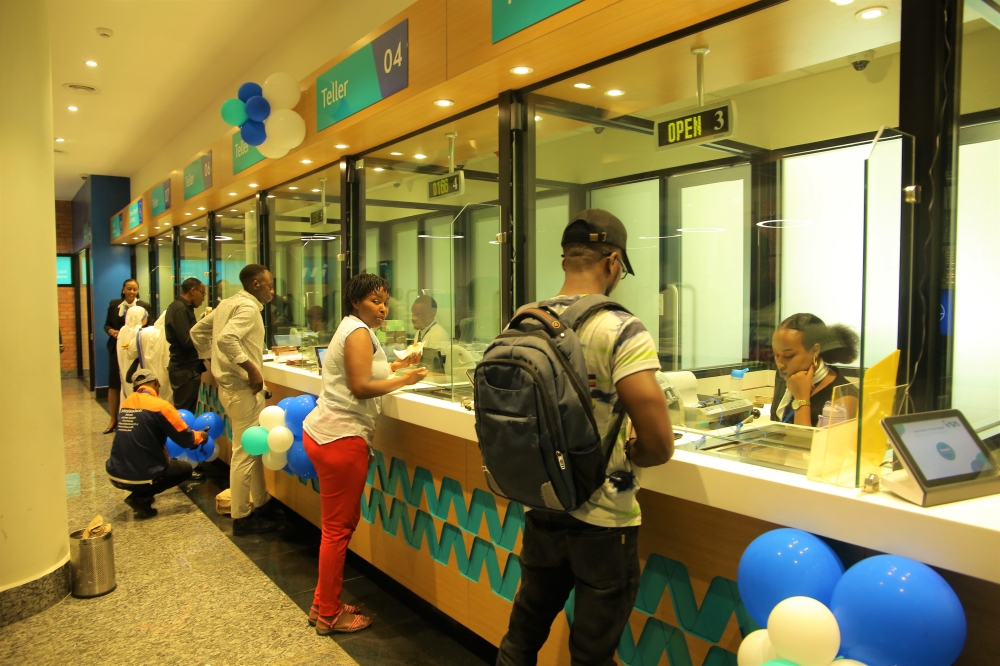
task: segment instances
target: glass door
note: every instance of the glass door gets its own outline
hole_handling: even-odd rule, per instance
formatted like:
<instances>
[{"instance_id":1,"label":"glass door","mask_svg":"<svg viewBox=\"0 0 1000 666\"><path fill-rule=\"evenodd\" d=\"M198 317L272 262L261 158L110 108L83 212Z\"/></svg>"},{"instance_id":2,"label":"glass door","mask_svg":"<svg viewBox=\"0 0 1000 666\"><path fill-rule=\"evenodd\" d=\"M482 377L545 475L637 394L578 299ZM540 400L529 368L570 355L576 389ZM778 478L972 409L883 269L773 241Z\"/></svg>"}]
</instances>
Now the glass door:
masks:
<instances>
[{"instance_id":1,"label":"glass door","mask_svg":"<svg viewBox=\"0 0 1000 666\"><path fill-rule=\"evenodd\" d=\"M90 274L90 251L88 247L78 252L76 265L78 273L76 281L77 287L76 295L77 299L76 308L79 314L77 321L77 344L78 376L85 381L92 392L95 388L93 335L92 322L92 300Z\"/></svg>"}]
</instances>

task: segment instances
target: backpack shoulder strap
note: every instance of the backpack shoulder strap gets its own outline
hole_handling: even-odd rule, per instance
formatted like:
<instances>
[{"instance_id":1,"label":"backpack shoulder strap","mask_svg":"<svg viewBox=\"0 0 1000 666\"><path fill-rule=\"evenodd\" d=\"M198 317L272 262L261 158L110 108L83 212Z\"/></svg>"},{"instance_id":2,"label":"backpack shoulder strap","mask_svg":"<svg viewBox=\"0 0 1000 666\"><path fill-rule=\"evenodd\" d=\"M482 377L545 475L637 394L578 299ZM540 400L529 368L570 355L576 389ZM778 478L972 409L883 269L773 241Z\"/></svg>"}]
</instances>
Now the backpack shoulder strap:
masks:
<instances>
[{"instance_id":1,"label":"backpack shoulder strap","mask_svg":"<svg viewBox=\"0 0 1000 666\"><path fill-rule=\"evenodd\" d=\"M560 321L566 326L575 330L595 313L602 310L619 310L632 314L625 307L606 296L599 294L591 294L581 298L567 308L560 317Z\"/></svg>"}]
</instances>

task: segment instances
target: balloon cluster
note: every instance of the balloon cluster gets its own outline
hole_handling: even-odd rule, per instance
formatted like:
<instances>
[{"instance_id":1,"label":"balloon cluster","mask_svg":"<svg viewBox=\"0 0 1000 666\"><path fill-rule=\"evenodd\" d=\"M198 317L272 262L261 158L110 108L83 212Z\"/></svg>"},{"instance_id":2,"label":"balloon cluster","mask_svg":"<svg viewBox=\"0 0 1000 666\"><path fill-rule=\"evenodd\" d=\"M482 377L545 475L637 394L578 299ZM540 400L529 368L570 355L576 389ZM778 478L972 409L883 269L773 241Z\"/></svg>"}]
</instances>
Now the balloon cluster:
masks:
<instances>
[{"instance_id":1,"label":"balloon cluster","mask_svg":"<svg viewBox=\"0 0 1000 666\"><path fill-rule=\"evenodd\" d=\"M904 663L913 666L950 666L960 654L966 638L966 621L962 605L948 583L930 567L904 556L880 555L863 560L846 571L833 550L817 536L798 530L785 528L765 533L752 542L741 558L738 571L738 586L742 601L754 621L765 628L745 636L737 655L738 666L893 666Z\"/></svg>"},{"instance_id":2,"label":"balloon cluster","mask_svg":"<svg viewBox=\"0 0 1000 666\"><path fill-rule=\"evenodd\" d=\"M260 425L249 428L242 435L241 444L244 450L251 455L261 455L263 464L269 469L276 470L285 469L305 480L317 478L316 470L307 455L302 441L303 421L316 405L315 396L307 395L283 399L276 405L266 407L261 413L259 420Z\"/></svg>"},{"instance_id":3,"label":"balloon cluster","mask_svg":"<svg viewBox=\"0 0 1000 666\"><path fill-rule=\"evenodd\" d=\"M240 128L242 139L249 145L256 146L262 155L269 158L281 158L304 140L306 132L304 119L293 110L300 98L300 90L297 82L287 73L276 73L268 77L262 86L253 82L247 82L240 86L237 97L228 99L221 106L221 116L226 123Z\"/></svg>"},{"instance_id":4,"label":"balloon cluster","mask_svg":"<svg viewBox=\"0 0 1000 666\"><path fill-rule=\"evenodd\" d=\"M208 429L208 440L195 449L186 449L177 444L172 440L168 438L166 442L169 457L187 461L193 464L215 460L219 454L218 447L214 440L225 433L225 421L218 413L206 412L196 416L188 410L181 409L177 411L184 422L193 430L203 430Z\"/></svg>"}]
</instances>

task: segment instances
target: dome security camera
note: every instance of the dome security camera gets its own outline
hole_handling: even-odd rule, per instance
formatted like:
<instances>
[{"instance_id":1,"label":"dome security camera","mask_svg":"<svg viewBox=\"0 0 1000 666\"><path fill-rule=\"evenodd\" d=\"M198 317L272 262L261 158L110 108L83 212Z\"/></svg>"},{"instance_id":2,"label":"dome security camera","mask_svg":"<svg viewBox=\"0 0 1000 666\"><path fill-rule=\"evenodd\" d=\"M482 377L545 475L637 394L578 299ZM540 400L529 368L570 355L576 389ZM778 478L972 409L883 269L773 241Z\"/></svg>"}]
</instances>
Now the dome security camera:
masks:
<instances>
[{"instance_id":1,"label":"dome security camera","mask_svg":"<svg viewBox=\"0 0 1000 666\"><path fill-rule=\"evenodd\" d=\"M875 56L874 50L869 50L865 52L851 57L851 64L856 71L864 71Z\"/></svg>"},{"instance_id":2,"label":"dome security camera","mask_svg":"<svg viewBox=\"0 0 1000 666\"><path fill-rule=\"evenodd\" d=\"M603 133L606 127L598 125L593 127L594 133L599 135Z\"/></svg>"}]
</instances>

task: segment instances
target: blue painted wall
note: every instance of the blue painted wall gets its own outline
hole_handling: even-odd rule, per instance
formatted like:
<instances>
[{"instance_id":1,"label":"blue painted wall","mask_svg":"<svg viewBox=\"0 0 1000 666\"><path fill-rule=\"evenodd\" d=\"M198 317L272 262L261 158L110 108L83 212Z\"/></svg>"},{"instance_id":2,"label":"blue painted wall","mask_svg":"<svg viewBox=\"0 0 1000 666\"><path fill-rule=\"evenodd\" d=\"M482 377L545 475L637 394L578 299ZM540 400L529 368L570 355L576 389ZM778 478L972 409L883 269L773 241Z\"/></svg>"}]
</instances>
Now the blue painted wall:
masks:
<instances>
[{"instance_id":1,"label":"blue painted wall","mask_svg":"<svg viewBox=\"0 0 1000 666\"><path fill-rule=\"evenodd\" d=\"M73 229L74 251L78 251L89 244L91 248L91 275L93 310L91 321L93 331L95 386L99 388L108 386L108 353L106 345L108 337L103 328L109 301L120 298L122 282L131 277L131 255L129 246L111 246L110 217L130 203L130 178L121 177L90 175L73 200Z\"/></svg>"}]
</instances>

